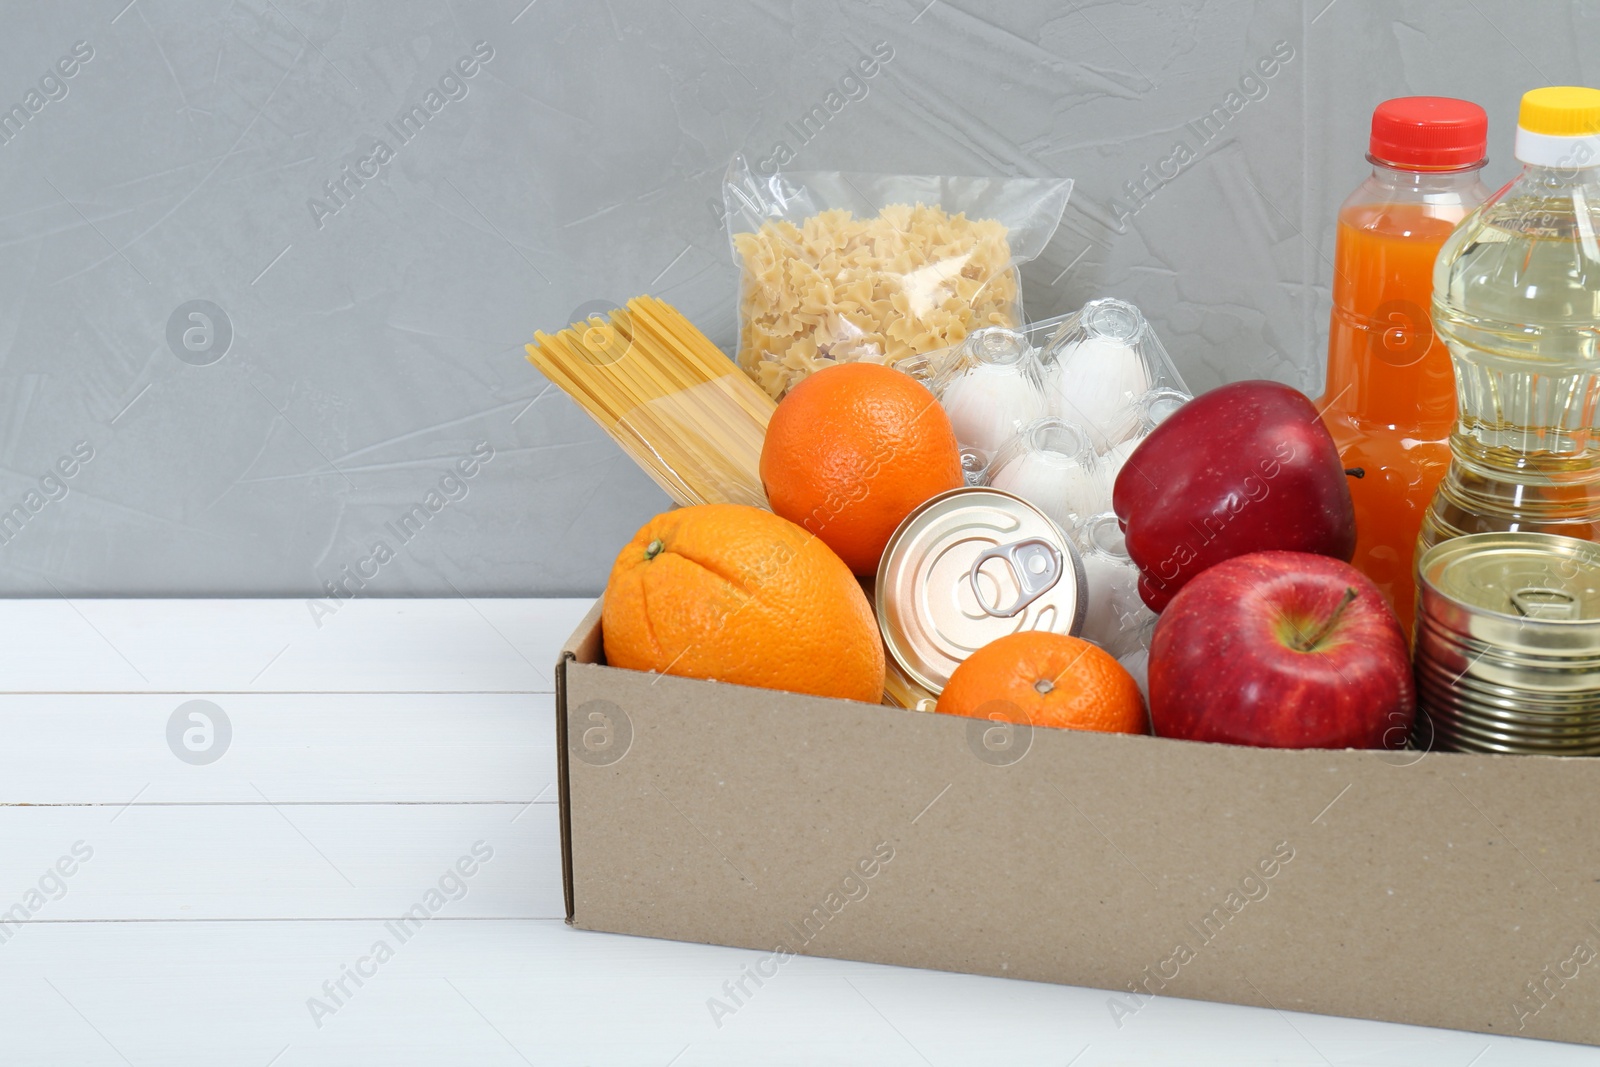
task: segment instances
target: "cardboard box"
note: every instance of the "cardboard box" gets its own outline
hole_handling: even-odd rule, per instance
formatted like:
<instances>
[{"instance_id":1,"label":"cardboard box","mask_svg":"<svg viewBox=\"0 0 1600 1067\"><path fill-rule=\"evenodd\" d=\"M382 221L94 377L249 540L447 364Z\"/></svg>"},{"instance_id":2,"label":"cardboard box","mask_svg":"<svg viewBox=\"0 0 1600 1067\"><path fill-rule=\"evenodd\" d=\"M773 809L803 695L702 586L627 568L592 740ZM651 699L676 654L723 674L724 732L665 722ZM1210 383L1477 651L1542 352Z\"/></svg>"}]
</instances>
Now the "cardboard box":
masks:
<instances>
[{"instance_id":1,"label":"cardboard box","mask_svg":"<svg viewBox=\"0 0 1600 1067\"><path fill-rule=\"evenodd\" d=\"M776 968L789 952L1105 988L1108 1014L1124 1024L1158 994L1600 1045L1600 760L1407 752L1286 751L1037 729L622 670L602 664L598 604L564 648L556 679L563 859L568 923L588 929L769 950Z\"/></svg>"}]
</instances>

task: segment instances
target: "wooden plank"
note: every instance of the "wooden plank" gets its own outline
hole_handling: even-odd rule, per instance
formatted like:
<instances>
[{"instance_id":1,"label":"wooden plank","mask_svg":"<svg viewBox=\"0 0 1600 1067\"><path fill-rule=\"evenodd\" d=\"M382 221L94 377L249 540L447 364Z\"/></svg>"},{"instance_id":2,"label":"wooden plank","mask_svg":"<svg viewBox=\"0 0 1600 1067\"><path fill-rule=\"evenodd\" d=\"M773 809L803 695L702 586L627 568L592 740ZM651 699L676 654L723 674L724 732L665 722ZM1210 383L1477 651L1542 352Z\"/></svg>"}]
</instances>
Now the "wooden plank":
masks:
<instances>
[{"instance_id":1,"label":"wooden plank","mask_svg":"<svg viewBox=\"0 0 1600 1067\"><path fill-rule=\"evenodd\" d=\"M1594 1051L1440 1031L1157 998L1118 1028L1098 991L796 956L731 1015L714 1019L707 1007L766 953L578 932L561 924L550 697L527 679L531 663L546 671L584 602L478 601L491 625L461 602L352 602L298 653L280 656L278 685L230 690L238 662L293 630L285 602L78 602L120 645L148 657L150 672L127 693L110 645L89 653L66 625L77 615L12 613L2 688L55 685L71 694L0 696L0 843L0 917L19 904L37 908L25 923L0 926L0 997L9 1009L0 1032L0 1064L14 1065L251 1064L303 1067L373 1061L392 1065L576 1063L765 1063L780 1045L796 1062L959 1063L1206 1063L1356 1061L1381 1065L1483 1061L1587 1064ZM179 702L202 696L222 706L234 731L227 754L212 764L186 764L167 746L166 722ZM383 921L420 902L479 840L495 853L403 944ZM317 1024L307 1005L386 938L396 955ZM515 639L502 656L473 643L500 630ZM371 613L345 640L332 628ZM148 634L187 637L173 652ZM72 876L45 879L65 855ZM431 692L388 693L411 684Z\"/></svg>"},{"instance_id":2,"label":"wooden plank","mask_svg":"<svg viewBox=\"0 0 1600 1067\"><path fill-rule=\"evenodd\" d=\"M149 806L141 803L125 809L102 807L0 807L0 917L21 903L32 921L189 919L378 918L395 917L415 905L479 840L494 852L492 860L481 864L460 899L443 904L442 915L458 918L553 918L562 916L556 804L265 804Z\"/></svg>"},{"instance_id":3,"label":"wooden plank","mask_svg":"<svg viewBox=\"0 0 1600 1067\"><path fill-rule=\"evenodd\" d=\"M341 602L334 614L313 613L306 600L15 600L0 604L6 641L0 656L0 692L550 692L555 651L592 602L585 599L551 600L507 598L411 600L358 598Z\"/></svg>"},{"instance_id":4,"label":"wooden plank","mask_svg":"<svg viewBox=\"0 0 1600 1067\"><path fill-rule=\"evenodd\" d=\"M0 1036L0 1060L12 1065L107 1067L158 1063L168 1067L306 1067L566 1064L693 1066L760 1063L870 1063L909 1067L979 1063L1091 1067L1119 1063L1200 1067L1269 1062L1305 1067L1349 1062L1381 1067L1516 1063L1569 1067L1593 1063L1593 1049L1159 997L1118 1028L1101 991L803 957L792 958L759 987L748 981L736 1012L713 1019L707 1004L767 957L763 953L573 931L556 921L455 921L442 918L401 944L378 922L331 922L44 925L27 928L0 950L0 997L9 1009ZM327 1014L314 1019L307 1002L368 954L379 939L390 943L394 954Z\"/></svg>"},{"instance_id":5,"label":"wooden plank","mask_svg":"<svg viewBox=\"0 0 1600 1067\"><path fill-rule=\"evenodd\" d=\"M0 695L0 735L13 741L0 747L0 804L91 804L231 802L413 802L526 801L555 798L553 699L550 694L168 694ZM199 698L214 706L183 711Z\"/></svg>"}]
</instances>

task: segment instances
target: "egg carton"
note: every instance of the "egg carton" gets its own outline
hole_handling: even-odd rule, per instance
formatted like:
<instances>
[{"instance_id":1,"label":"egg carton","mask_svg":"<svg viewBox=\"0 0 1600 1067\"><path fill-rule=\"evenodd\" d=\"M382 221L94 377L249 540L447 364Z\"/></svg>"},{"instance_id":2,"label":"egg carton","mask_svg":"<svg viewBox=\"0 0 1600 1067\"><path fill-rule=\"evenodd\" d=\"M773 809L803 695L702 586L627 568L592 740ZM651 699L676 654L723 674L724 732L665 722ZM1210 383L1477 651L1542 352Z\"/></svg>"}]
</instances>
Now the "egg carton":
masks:
<instances>
[{"instance_id":1,"label":"egg carton","mask_svg":"<svg viewBox=\"0 0 1600 1067\"><path fill-rule=\"evenodd\" d=\"M1110 509L1111 488L1122 465L1146 434L1192 395L1144 314L1131 303L1108 298L1091 301L1074 313L1053 317L1016 329L989 327L976 330L958 346L899 360L894 366L924 382L945 407L960 445L967 483L1007 489L1035 502L1069 532L1093 514Z\"/></svg>"}]
</instances>

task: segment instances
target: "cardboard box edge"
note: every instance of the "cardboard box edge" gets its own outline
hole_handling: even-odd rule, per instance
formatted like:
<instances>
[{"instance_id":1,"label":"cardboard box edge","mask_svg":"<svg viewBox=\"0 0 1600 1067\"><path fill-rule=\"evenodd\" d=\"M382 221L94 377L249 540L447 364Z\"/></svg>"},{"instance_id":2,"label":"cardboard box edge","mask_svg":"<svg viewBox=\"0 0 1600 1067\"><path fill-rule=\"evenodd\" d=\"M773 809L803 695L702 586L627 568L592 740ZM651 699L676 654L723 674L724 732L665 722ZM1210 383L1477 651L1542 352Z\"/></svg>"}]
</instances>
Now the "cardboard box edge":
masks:
<instances>
[{"instance_id":1,"label":"cardboard box edge","mask_svg":"<svg viewBox=\"0 0 1600 1067\"><path fill-rule=\"evenodd\" d=\"M580 930L759 951L766 945L722 933L667 932L660 925L607 921L594 924L592 907L585 922L576 917L572 827L573 799L567 743L567 697L571 683L581 692L597 678L628 674L604 663L600 622L601 604L596 602L562 648L556 686L561 841L567 926ZM951 961L938 953L925 954L925 948L880 955L844 948L834 951L803 950L797 954L811 957L1060 984L1081 984L1054 974L1021 974ZM1289 1009L1332 1018L1353 1018L1498 1036L1520 1036L1503 1029L1464 1020L1392 1010L1339 1011L1328 1007L1298 1005ZM1426 752L1430 758L1456 764L1459 770L1502 763L1527 764L1530 757L1450 752ZM1235 995L1163 995L1196 1003L1232 1004L1279 1010L1272 1000ZM1108 737L1100 740L1192 747L1224 757L1237 746L1218 746L1172 739ZM1247 754L1316 759L1333 754L1348 757L1353 750L1246 750ZM1600 1045L1600 1036L1586 1034L1539 1037L1535 1040L1573 1042L1589 1046ZM721 683L710 683L727 689L729 697L743 694L772 696L773 691ZM659 680L667 690L679 685L704 686L705 680L668 677ZM1393 752L1354 753L1360 760L1392 759ZM1532 758L1540 763L1577 763L1570 757L1544 756ZM884 707L880 710L925 717L921 714ZM827 700L802 694L787 694L809 700ZM576 676L570 674L570 665L578 664Z\"/></svg>"},{"instance_id":2,"label":"cardboard box edge","mask_svg":"<svg viewBox=\"0 0 1600 1067\"><path fill-rule=\"evenodd\" d=\"M558 793L559 827L565 919L567 925L575 925L575 884L573 872L572 825L568 740L567 665L574 662L593 662L598 659L600 618L603 607L603 598L597 598L560 650L555 672L555 722L558 769Z\"/></svg>"}]
</instances>

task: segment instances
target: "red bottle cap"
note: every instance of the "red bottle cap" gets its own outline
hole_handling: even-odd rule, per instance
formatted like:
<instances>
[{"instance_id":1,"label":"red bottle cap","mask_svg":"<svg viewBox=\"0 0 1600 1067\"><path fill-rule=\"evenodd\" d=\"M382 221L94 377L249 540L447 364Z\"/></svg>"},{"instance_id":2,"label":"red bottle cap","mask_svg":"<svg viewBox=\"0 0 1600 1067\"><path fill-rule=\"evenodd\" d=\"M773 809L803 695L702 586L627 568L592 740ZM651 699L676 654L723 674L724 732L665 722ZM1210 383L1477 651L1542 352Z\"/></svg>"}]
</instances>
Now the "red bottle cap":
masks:
<instances>
[{"instance_id":1,"label":"red bottle cap","mask_svg":"<svg viewBox=\"0 0 1600 1067\"><path fill-rule=\"evenodd\" d=\"M1416 170L1455 170L1478 165L1485 161L1488 122L1485 110L1473 102L1451 98L1419 96L1393 99L1384 102L1375 109L1372 117L1369 155L1375 161L1394 168Z\"/></svg>"}]
</instances>

